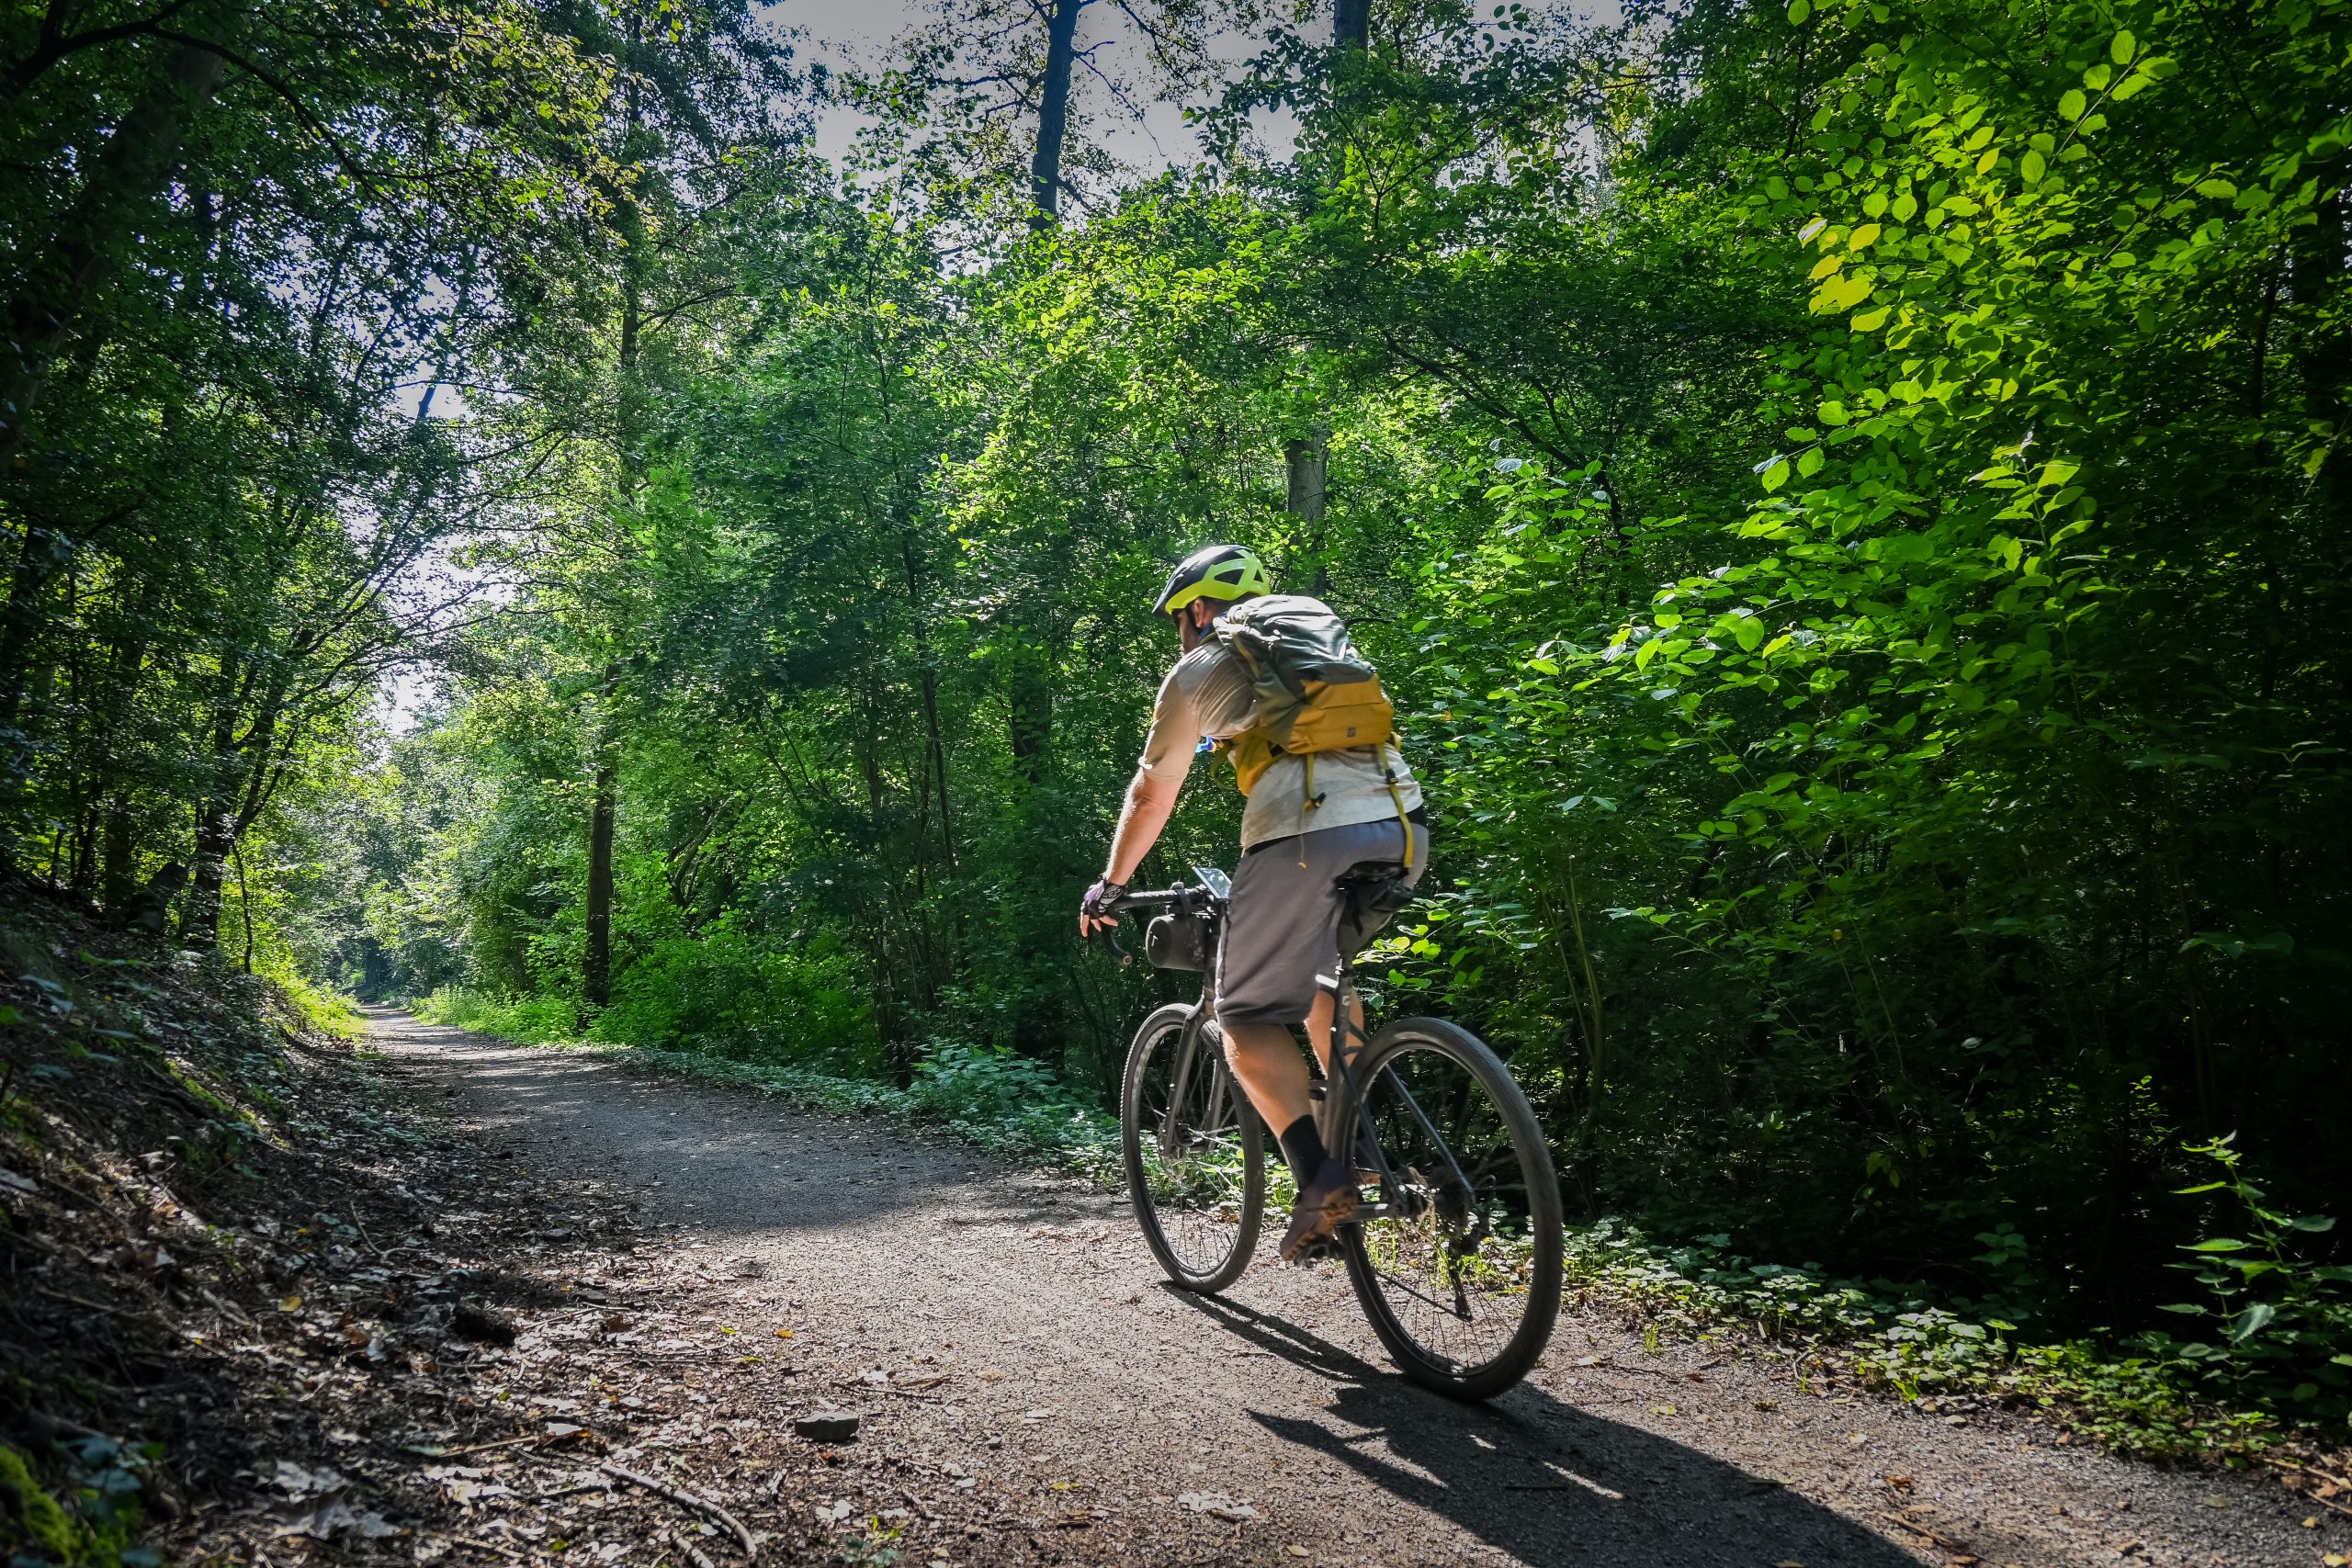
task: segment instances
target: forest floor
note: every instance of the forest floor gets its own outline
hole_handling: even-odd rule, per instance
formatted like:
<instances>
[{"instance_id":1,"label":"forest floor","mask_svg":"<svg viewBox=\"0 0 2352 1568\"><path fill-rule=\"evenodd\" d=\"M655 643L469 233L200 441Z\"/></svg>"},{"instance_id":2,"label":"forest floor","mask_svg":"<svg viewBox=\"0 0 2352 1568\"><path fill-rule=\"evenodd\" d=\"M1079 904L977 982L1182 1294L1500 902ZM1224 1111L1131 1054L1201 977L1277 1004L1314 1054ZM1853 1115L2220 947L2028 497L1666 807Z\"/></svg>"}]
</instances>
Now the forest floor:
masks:
<instances>
[{"instance_id":1,"label":"forest floor","mask_svg":"<svg viewBox=\"0 0 2352 1568\"><path fill-rule=\"evenodd\" d=\"M401 1428L400 1458L464 1513L438 1535L384 1540L384 1554L425 1561L454 1540L478 1562L574 1559L732 1568L743 1556L728 1528L597 1467L618 1467L723 1506L762 1537L762 1561L983 1564L1015 1562L1690 1564L2319 1564L2352 1549L2352 1524L2258 1476L2138 1465L2089 1450L2026 1416L1948 1403L1933 1411L1835 1382L1766 1351L1645 1340L1614 1314L1570 1310L1538 1372L1491 1405L1463 1408L1416 1390L1387 1367L1338 1269L1285 1269L1267 1256L1224 1297L1204 1301L1164 1287L1119 1198L867 1122L797 1114L750 1094L632 1071L609 1055L523 1048L379 1010L369 1038L397 1100L427 1106L475 1164L410 1179L447 1239L479 1224L469 1276L519 1337L470 1358L479 1389L428 1431ZM794 1420L836 1410L858 1416L853 1442L797 1437ZM371 1555L356 1533L337 1552Z\"/></svg>"}]
</instances>

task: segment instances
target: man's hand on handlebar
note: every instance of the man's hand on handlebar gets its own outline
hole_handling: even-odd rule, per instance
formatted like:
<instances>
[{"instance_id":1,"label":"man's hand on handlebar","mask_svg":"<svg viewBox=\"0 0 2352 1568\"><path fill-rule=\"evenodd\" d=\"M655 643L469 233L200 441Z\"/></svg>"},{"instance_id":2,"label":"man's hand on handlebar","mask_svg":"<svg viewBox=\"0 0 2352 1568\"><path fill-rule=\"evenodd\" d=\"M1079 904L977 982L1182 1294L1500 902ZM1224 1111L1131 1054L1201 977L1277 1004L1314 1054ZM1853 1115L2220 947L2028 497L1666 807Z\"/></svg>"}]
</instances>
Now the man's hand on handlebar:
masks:
<instances>
[{"instance_id":1,"label":"man's hand on handlebar","mask_svg":"<svg viewBox=\"0 0 2352 1568\"><path fill-rule=\"evenodd\" d=\"M1126 892L1125 885L1111 883L1107 877L1096 880L1082 897L1079 917L1079 926L1082 937L1091 937L1099 930L1108 930L1117 924L1116 915L1112 912L1117 902Z\"/></svg>"}]
</instances>

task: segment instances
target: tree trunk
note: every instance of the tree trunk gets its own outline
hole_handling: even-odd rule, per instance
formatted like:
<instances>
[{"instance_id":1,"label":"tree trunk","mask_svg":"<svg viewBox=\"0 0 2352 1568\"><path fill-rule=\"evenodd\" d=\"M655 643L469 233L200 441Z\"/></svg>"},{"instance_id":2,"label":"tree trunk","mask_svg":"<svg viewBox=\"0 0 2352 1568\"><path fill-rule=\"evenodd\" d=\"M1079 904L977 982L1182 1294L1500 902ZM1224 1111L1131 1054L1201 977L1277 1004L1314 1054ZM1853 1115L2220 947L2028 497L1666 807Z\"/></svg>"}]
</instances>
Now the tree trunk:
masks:
<instances>
[{"instance_id":1,"label":"tree trunk","mask_svg":"<svg viewBox=\"0 0 2352 1568\"><path fill-rule=\"evenodd\" d=\"M100 896L107 920L116 927L126 927L129 920L131 905L140 891L135 874L135 841L129 803L119 791L108 799L102 840L100 876Z\"/></svg>"},{"instance_id":2,"label":"tree trunk","mask_svg":"<svg viewBox=\"0 0 2352 1568\"><path fill-rule=\"evenodd\" d=\"M190 897L183 916L182 946L209 952L217 946L229 856L267 797L274 782L266 773L277 745L291 675L281 662L269 675L255 697L246 733L241 739L236 733L238 681L233 672L224 672L227 690L212 728L211 784L198 804Z\"/></svg>"},{"instance_id":3,"label":"tree trunk","mask_svg":"<svg viewBox=\"0 0 2352 1568\"><path fill-rule=\"evenodd\" d=\"M207 953L216 948L227 858L232 843L232 811L225 798L209 794L199 806L195 836L195 866L188 901L184 910L180 938L183 948Z\"/></svg>"},{"instance_id":4,"label":"tree trunk","mask_svg":"<svg viewBox=\"0 0 2352 1568\"><path fill-rule=\"evenodd\" d=\"M1307 553L1316 564L1311 591L1319 597L1329 592L1329 572L1324 552L1329 446L1329 426L1317 420L1306 437L1290 439L1285 447L1286 473L1285 510L1306 525Z\"/></svg>"},{"instance_id":5,"label":"tree trunk","mask_svg":"<svg viewBox=\"0 0 2352 1568\"><path fill-rule=\"evenodd\" d=\"M1286 489L1285 510L1308 524L1317 538L1325 513L1329 447L1329 430L1318 423L1306 437L1291 439L1286 445Z\"/></svg>"},{"instance_id":6,"label":"tree trunk","mask_svg":"<svg viewBox=\"0 0 2352 1568\"><path fill-rule=\"evenodd\" d=\"M73 556L73 541L62 532L28 524L0 623L0 731L14 728L22 716L36 635L42 622L41 604L58 570Z\"/></svg>"},{"instance_id":7,"label":"tree trunk","mask_svg":"<svg viewBox=\"0 0 2352 1568\"><path fill-rule=\"evenodd\" d=\"M1370 0L1335 0L1333 15L1333 44L1336 49L1366 50L1369 42Z\"/></svg>"},{"instance_id":8,"label":"tree trunk","mask_svg":"<svg viewBox=\"0 0 2352 1568\"><path fill-rule=\"evenodd\" d=\"M1057 222L1062 185L1061 167L1067 133L1069 90L1074 61L1074 39L1079 14L1087 0L1055 0L1048 18L1047 51L1041 96L1036 147L1033 162L1033 230L1041 231Z\"/></svg>"},{"instance_id":9,"label":"tree trunk","mask_svg":"<svg viewBox=\"0 0 2352 1568\"><path fill-rule=\"evenodd\" d=\"M220 55L191 44L174 55L161 82L133 108L96 162L79 197L58 226L41 277L10 305L6 318L15 363L7 367L5 393L0 393L0 461L11 457L23 444L25 422L42 388L50 363L91 299L115 271L145 204L160 192L175 165L186 121L217 91L226 66Z\"/></svg>"},{"instance_id":10,"label":"tree trunk","mask_svg":"<svg viewBox=\"0 0 2352 1568\"><path fill-rule=\"evenodd\" d=\"M612 910L614 892L613 851L620 732L615 707L621 665L607 662L598 714L584 906L585 939L582 976L582 996L587 1008L604 1008L610 999ZM649 238L642 210L626 195L617 210L623 244L614 435L624 506L635 491L645 422L641 364L643 299ZM633 88L628 111L628 139L633 142L641 117Z\"/></svg>"},{"instance_id":11,"label":"tree trunk","mask_svg":"<svg viewBox=\"0 0 2352 1568\"><path fill-rule=\"evenodd\" d=\"M582 998L588 1007L601 1009L610 1002L611 929L614 886L613 852L616 812L618 729L610 707L619 677L617 664L606 666L604 705L598 716L598 734L589 835L585 903L585 942L582 974Z\"/></svg>"},{"instance_id":12,"label":"tree trunk","mask_svg":"<svg viewBox=\"0 0 2352 1568\"><path fill-rule=\"evenodd\" d=\"M902 559L919 662L930 768L936 785L941 840L946 867L952 875L956 868L956 854L943 732L939 715L935 662L928 634L926 610L922 598L918 559L910 529L901 531Z\"/></svg>"}]
</instances>

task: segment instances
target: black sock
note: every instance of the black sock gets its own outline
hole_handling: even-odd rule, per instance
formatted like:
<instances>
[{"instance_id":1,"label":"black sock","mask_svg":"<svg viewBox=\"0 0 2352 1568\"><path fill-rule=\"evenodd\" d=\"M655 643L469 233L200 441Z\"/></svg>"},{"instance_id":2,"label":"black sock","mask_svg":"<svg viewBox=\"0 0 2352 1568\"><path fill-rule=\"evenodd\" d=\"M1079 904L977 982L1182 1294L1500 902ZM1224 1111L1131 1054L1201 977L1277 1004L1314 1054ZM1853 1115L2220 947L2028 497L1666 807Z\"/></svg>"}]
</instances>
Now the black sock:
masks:
<instances>
[{"instance_id":1,"label":"black sock","mask_svg":"<svg viewBox=\"0 0 2352 1568\"><path fill-rule=\"evenodd\" d=\"M1299 1118L1280 1134L1280 1142L1298 1184L1302 1189L1310 1183L1328 1157L1328 1152L1312 1116L1306 1115Z\"/></svg>"}]
</instances>

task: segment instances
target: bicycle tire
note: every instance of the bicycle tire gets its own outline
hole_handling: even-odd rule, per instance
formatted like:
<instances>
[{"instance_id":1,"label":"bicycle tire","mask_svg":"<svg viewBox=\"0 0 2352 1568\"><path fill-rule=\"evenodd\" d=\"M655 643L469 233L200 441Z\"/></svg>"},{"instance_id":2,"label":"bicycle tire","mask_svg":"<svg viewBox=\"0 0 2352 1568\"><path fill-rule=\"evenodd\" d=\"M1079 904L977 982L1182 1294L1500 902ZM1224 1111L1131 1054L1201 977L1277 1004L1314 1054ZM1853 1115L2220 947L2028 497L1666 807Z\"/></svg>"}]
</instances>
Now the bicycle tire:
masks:
<instances>
[{"instance_id":1,"label":"bicycle tire","mask_svg":"<svg viewBox=\"0 0 2352 1568\"><path fill-rule=\"evenodd\" d=\"M1191 1028L1196 1004L1163 1006L1147 1018L1133 1040L1123 1076L1121 1108L1123 1161L1136 1220L1154 1256L1174 1284L1192 1292L1215 1293L1238 1279L1251 1260L1262 1221L1265 1180L1262 1124L1233 1082L1221 1057L1204 1050L1203 1035ZM1167 1104L1171 1089L1191 1104Z\"/></svg>"},{"instance_id":2,"label":"bicycle tire","mask_svg":"<svg viewBox=\"0 0 2352 1568\"><path fill-rule=\"evenodd\" d=\"M1392 1134L1403 1143L1430 1129L1433 1119L1393 1094L1416 1054L1442 1059L1487 1098L1494 1114L1493 1134L1507 1138L1520 1182L1505 1202L1503 1180L1469 1182L1488 1194L1488 1211L1456 1233L1479 1235L1498 1219L1522 1226L1524 1234L1490 1247L1480 1238L1472 1254L1453 1253L1434 1272L1450 1273L1455 1303L1473 1300L1463 1280L1473 1271L1512 1280L1509 1288L1476 1292L1479 1305L1519 1303L1517 1323L1487 1353L1466 1359L1453 1347L1429 1344L1438 1319L1457 1312L1405 1280L1409 1258L1424 1247L1434 1260L1441 1249L1433 1241L1448 1224L1442 1197L1417 1217L1377 1219L1343 1225L1340 1235L1351 1281L1376 1336L1409 1380L1465 1403L1490 1399L1521 1381L1548 1344L1561 1304L1563 1240L1561 1196L1546 1142L1532 1109L1500 1059L1471 1032L1440 1020L1407 1017L1380 1029L1351 1068L1358 1097L1332 1122L1340 1137L1333 1147L1353 1146L1365 1097L1374 1103L1374 1124L1387 1156ZM1411 1323L1398 1303L1418 1303ZM1494 1151L1482 1149L1476 1156L1485 1169ZM1378 1257L1392 1258L1395 1273L1382 1267ZM1459 1205L1471 1214L1475 1198ZM1410 1154L1400 1148L1392 1166ZM1458 1321L1472 1321L1465 1306Z\"/></svg>"}]
</instances>

